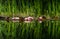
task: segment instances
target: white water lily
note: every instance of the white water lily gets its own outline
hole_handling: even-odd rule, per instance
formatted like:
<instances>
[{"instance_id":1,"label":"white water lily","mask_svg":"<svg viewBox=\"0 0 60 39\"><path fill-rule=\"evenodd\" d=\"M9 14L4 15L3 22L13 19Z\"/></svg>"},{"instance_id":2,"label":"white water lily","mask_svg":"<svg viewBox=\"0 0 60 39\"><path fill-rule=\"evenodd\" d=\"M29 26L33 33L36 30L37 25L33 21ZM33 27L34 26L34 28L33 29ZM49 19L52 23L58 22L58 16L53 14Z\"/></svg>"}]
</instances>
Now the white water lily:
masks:
<instances>
[{"instance_id":1,"label":"white water lily","mask_svg":"<svg viewBox=\"0 0 60 39\"><path fill-rule=\"evenodd\" d=\"M39 17L39 19L44 19L41 17Z\"/></svg>"},{"instance_id":2,"label":"white water lily","mask_svg":"<svg viewBox=\"0 0 60 39\"><path fill-rule=\"evenodd\" d=\"M14 22L19 22L19 17L13 17L12 20Z\"/></svg>"},{"instance_id":3,"label":"white water lily","mask_svg":"<svg viewBox=\"0 0 60 39\"><path fill-rule=\"evenodd\" d=\"M42 16L38 18L39 23L42 23L42 18L43 20Z\"/></svg>"},{"instance_id":4,"label":"white water lily","mask_svg":"<svg viewBox=\"0 0 60 39\"><path fill-rule=\"evenodd\" d=\"M14 20L15 19L19 19L19 17L13 17L12 19Z\"/></svg>"}]
</instances>

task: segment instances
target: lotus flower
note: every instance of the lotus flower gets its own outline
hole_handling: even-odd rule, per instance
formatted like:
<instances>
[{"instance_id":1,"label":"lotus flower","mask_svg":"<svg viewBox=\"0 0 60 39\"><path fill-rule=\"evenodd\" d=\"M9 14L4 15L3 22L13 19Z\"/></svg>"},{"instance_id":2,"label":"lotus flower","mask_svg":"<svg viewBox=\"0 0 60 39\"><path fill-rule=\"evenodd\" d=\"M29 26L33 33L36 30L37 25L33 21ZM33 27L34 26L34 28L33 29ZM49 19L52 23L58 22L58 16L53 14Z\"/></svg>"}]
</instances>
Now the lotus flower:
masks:
<instances>
[{"instance_id":1,"label":"lotus flower","mask_svg":"<svg viewBox=\"0 0 60 39\"><path fill-rule=\"evenodd\" d=\"M44 18L40 17L38 19L39 23L42 23L42 19Z\"/></svg>"},{"instance_id":2,"label":"lotus flower","mask_svg":"<svg viewBox=\"0 0 60 39\"><path fill-rule=\"evenodd\" d=\"M13 17L12 20L19 20L19 17Z\"/></svg>"},{"instance_id":3,"label":"lotus flower","mask_svg":"<svg viewBox=\"0 0 60 39\"><path fill-rule=\"evenodd\" d=\"M23 22L30 23L32 21L33 21L34 18L29 16L30 17L26 17L24 20L26 21Z\"/></svg>"},{"instance_id":4,"label":"lotus flower","mask_svg":"<svg viewBox=\"0 0 60 39\"><path fill-rule=\"evenodd\" d=\"M38 20L41 24L45 19L46 21L46 17L44 16L40 16L38 19Z\"/></svg>"},{"instance_id":5,"label":"lotus flower","mask_svg":"<svg viewBox=\"0 0 60 39\"><path fill-rule=\"evenodd\" d=\"M13 17L12 20L14 22L19 22L19 17Z\"/></svg>"}]
</instances>

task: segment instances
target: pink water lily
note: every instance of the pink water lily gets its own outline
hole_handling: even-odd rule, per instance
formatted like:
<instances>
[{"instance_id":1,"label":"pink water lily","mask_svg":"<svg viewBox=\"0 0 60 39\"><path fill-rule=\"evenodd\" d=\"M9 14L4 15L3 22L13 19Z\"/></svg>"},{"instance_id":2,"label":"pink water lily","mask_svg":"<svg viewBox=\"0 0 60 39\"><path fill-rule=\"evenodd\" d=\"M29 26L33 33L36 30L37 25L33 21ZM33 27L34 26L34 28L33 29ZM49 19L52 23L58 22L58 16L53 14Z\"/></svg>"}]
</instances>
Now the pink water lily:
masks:
<instances>
[{"instance_id":1,"label":"pink water lily","mask_svg":"<svg viewBox=\"0 0 60 39\"><path fill-rule=\"evenodd\" d=\"M24 21L26 23L30 23L31 21L27 18L25 18Z\"/></svg>"},{"instance_id":2,"label":"pink water lily","mask_svg":"<svg viewBox=\"0 0 60 39\"><path fill-rule=\"evenodd\" d=\"M26 17L24 20L26 21L23 22L30 23L32 21L33 21L34 18L29 16L30 17Z\"/></svg>"},{"instance_id":3,"label":"pink water lily","mask_svg":"<svg viewBox=\"0 0 60 39\"><path fill-rule=\"evenodd\" d=\"M33 20L34 18L29 16L28 18Z\"/></svg>"}]
</instances>

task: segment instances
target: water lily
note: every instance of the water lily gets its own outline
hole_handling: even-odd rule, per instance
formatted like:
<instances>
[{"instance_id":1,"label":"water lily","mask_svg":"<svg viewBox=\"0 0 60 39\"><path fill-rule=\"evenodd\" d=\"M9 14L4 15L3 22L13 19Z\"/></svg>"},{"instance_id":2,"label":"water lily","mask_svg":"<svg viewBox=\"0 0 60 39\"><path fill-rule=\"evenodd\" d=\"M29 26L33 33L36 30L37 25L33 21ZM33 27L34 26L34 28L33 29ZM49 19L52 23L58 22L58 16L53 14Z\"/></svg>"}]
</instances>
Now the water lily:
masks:
<instances>
[{"instance_id":1,"label":"water lily","mask_svg":"<svg viewBox=\"0 0 60 39\"><path fill-rule=\"evenodd\" d=\"M12 20L16 20L14 19L19 20L19 17L13 17Z\"/></svg>"},{"instance_id":2,"label":"water lily","mask_svg":"<svg viewBox=\"0 0 60 39\"><path fill-rule=\"evenodd\" d=\"M19 22L19 17L13 17L12 20L14 22Z\"/></svg>"},{"instance_id":3,"label":"water lily","mask_svg":"<svg viewBox=\"0 0 60 39\"><path fill-rule=\"evenodd\" d=\"M34 18L29 16L30 17L26 17L24 20L26 21L23 22L27 23L31 23L29 22L33 21Z\"/></svg>"},{"instance_id":4,"label":"water lily","mask_svg":"<svg viewBox=\"0 0 60 39\"><path fill-rule=\"evenodd\" d=\"M44 18L40 17L38 19L39 23L42 23L42 19Z\"/></svg>"},{"instance_id":5,"label":"water lily","mask_svg":"<svg viewBox=\"0 0 60 39\"><path fill-rule=\"evenodd\" d=\"M39 18L38 16L38 21L41 23L46 20L46 17L44 16L40 16Z\"/></svg>"}]
</instances>

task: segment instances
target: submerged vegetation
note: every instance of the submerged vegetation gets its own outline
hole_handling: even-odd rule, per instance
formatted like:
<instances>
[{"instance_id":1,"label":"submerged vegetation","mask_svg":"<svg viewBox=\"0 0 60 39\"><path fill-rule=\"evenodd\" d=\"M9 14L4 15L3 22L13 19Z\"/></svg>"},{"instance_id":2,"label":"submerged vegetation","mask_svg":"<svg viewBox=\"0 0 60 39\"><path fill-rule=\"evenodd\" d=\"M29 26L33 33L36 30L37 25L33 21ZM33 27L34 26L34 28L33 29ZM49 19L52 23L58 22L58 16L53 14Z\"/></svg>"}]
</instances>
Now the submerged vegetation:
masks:
<instances>
[{"instance_id":1,"label":"submerged vegetation","mask_svg":"<svg viewBox=\"0 0 60 39\"><path fill-rule=\"evenodd\" d=\"M45 21L41 23L40 23L36 21L32 21L31 23L27 23L21 22L23 23L14 22L10 22L2 21L4 22L0 21L0 39L60 39L60 21L59 20L55 21L51 20L47 20ZM11 16L9 17L16 16L23 16L21 17L29 16L38 17L42 15L45 15L46 17L51 16L49 17L60 16L60 0L0 0L0 15L3 16Z\"/></svg>"}]
</instances>

